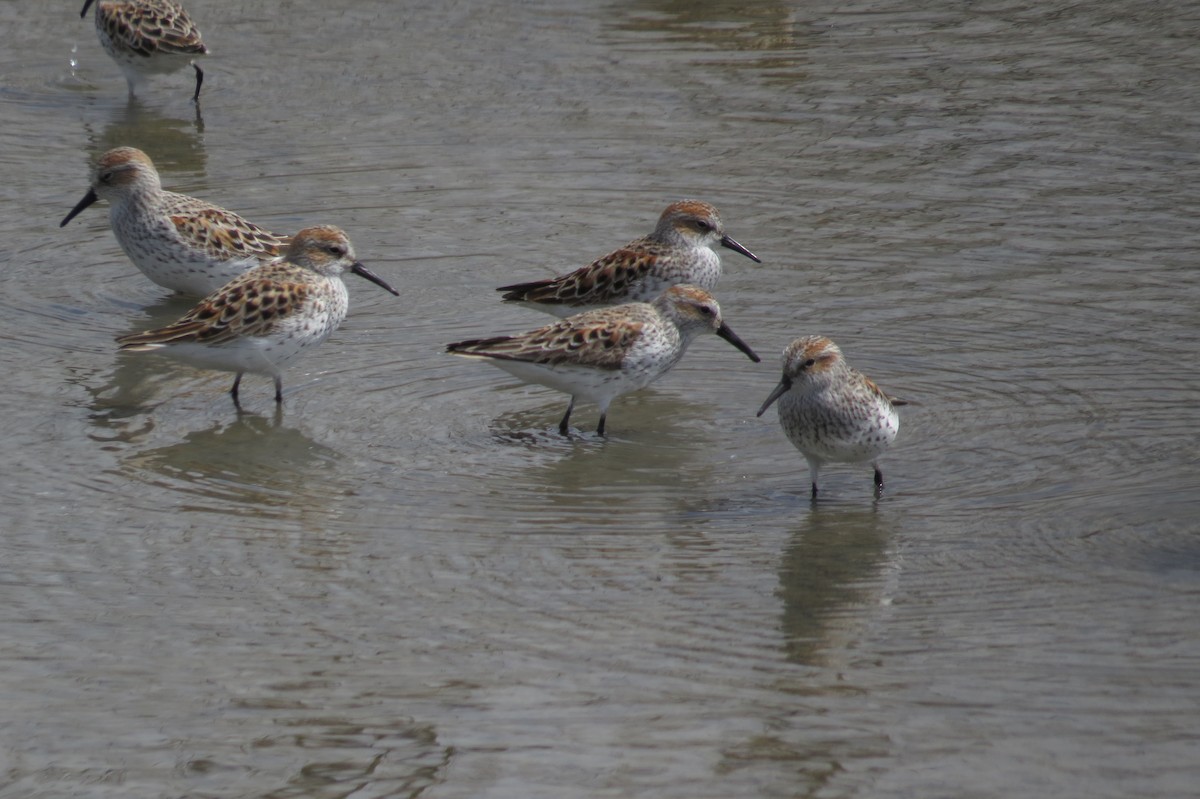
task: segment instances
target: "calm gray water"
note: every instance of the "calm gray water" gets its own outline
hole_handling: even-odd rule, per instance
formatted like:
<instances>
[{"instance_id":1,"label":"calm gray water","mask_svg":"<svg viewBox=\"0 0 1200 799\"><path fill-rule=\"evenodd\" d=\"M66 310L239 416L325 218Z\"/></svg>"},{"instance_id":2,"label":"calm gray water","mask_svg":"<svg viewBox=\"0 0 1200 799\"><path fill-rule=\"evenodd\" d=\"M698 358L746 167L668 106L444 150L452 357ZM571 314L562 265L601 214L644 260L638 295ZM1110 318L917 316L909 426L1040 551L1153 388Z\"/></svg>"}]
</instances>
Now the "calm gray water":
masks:
<instances>
[{"instance_id":1,"label":"calm gray water","mask_svg":"<svg viewBox=\"0 0 1200 799\"><path fill-rule=\"evenodd\" d=\"M187 72L159 79L137 104L76 6L0 0L0 189L4 218L0 419L0 797L385 797L559 799L582 797L1186 797L1200 781L1200 469L1200 286L1195 263L1200 246L1200 17L1191 3L879 2L237 2L188 1L213 52L199 117ZM287 373L285 409L275 416L269 379L247 377L240 419L228 399L229 376L115 352L112 337L171 320L187 307L144 279L120 253L100 205L60 230L57 223L86 190L88 161L113 145L141 146L157 161L167 187L215 201L283 233L321 222L345 227L364 262L402 290L400 299L351 279L352 314L335 338ZM730 325L765 357L757 366L716 338L698 341L680 367L650 389L614 403L606 441L594 437L595 408L577 409L578 436L555 435L566 397L440 352L446 341L536 327L549 317L501 306L491 287L575 268L649 229L666 203L689 196L716 203L732 235L763 258L761 267L729 252L718 294ZM827 334L889 392L909 399L878 503L866 468L830 467L818 506L807 501L807 467L759 405L778 379L778 353L796 335Z\"/></svg>"}]
</instances>

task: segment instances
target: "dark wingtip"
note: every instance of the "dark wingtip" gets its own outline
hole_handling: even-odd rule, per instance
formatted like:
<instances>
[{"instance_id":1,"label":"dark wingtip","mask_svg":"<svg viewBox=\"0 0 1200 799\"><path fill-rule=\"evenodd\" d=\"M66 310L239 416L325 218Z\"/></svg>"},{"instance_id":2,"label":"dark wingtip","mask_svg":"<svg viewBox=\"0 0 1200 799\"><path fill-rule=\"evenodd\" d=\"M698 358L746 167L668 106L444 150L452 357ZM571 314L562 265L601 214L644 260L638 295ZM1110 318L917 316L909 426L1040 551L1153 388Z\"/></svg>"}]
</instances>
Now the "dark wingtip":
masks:
<instances>
[{"instance_id":1,"label":"dark wingtip","mask_svg":"<svg viewBox=\"0 0 1200 799\"><path fill-rule=\"evenodd\" d=\"M489 347L511 341L512 336L497 336L488 338L463 340L451 343L446 346L445 352L452 354L467 354L475 356L503 359L513 359L506 355L487 351Z\"/></svg>"},{"instance_id":2,"label":"dark wingtip","mask_svg":"<svg viewBox=\"0 0 1200 799\"><path fill-rule=\"evenodd\" d=\"M468 350L478 345L487 343L490 339L470 339L457 341L446 345L445 353L460 353Z\"/></svg>"},{"instance_id":3,"label":"dark wingtip","mask_svg":"<svg viewBox=\"0 0 1200 799\"><path fill-rule=\"evenodd\" d=\"M550 277L550 279L513 284L498 287L494 290L506 293L500 298L504 301L514 302L529 301L530 294L534 291L554 284L556 279Z\"/></svg>"}]
</instances>

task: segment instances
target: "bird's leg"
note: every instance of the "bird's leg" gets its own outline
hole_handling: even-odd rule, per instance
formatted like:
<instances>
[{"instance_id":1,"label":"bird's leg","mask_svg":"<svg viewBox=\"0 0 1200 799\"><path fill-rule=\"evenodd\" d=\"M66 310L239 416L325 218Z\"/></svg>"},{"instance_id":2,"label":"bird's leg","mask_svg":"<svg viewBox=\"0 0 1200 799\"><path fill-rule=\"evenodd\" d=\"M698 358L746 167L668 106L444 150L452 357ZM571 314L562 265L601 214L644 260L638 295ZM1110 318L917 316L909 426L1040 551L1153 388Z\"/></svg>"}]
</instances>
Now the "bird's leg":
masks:
<instances>
[{"instance_id":1,"label":"bird's leg","mask_svg":"<svg viewBox=\"0 0 1200 799\"><path fill-rule=\"evenodd\" d=\"M877 464L873 464L874 470L874 484L876 497L880 496L884 487L883 475Z\"/></svg>"},{"instance_id":2,"label":"bird's leg","mask_svg":"<svg viewBox=\"0 0 1200 799\"><path fill-rule=\"evenodd\" d=\"M600 416L598 425L597 430L597 435L603 437L605 434L606 412L602 412Z\"/></svg>"},{"instance_id":3,"label":"bird's leg","mask_svg":"<svg viewBox=\"0 0 1200 799\"><path fill-rule=\"evenodd\" d=\"M575 397L572 396L567 409L559 424L559 431L561 435L566 436L568 435L569 431L568 423L575 403Z\"/></svg>"},{"instance_id":4,"label":"bird's leg","mask_svg":"<svg viewBox=\"0 0 1200 799\"><path fill-rule=\"evenodd\" d=\"M282 381L281 376L275 376L274 380L275 386L275 401L277 405L281 404L283 399L282 394Z\"/></svg>"},{"instance_id":5,"label":"bird's leg","mask_svg":"<svg viewBox=\"0 0 1200 799\"><path fill-rule=\"evenodd\" d=\"M229 393L234 403L236 411L240 417L243 412L239 396L239 388L243 373L238 371Z\"/></svg>"},{"instance_id":6,"label":"bird's leg","mask_svg":"<svg viewBox=\"0 0 1200 799\"><path fill-rule=\"evenodd\" d=\"M204 75L202 70L194 61L192 64L196 74L196 83L195 92L193 98L193 102L198 103L202 84L204 79Z\"/></svg>"}]
</instances>

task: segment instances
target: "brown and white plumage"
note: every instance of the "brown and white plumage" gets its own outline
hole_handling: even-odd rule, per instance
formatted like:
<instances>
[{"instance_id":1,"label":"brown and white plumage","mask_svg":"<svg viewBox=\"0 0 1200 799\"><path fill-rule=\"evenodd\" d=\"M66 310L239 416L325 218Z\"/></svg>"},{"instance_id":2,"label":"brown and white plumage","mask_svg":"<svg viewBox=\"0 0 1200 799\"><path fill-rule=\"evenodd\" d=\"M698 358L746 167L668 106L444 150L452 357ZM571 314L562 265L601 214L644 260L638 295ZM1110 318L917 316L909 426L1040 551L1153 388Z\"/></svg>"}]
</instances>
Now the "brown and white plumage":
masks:
<instances>
[{"instance_id":1,"label":"brown and white plumage","mask_svg":"<svg viewBox=\"0 0 1200 799\"><path fill-rule=\"evenodd\" d=\"M199 367L237 372L231 393L236 403L243 372L267 374L274 378L276 403L282 401L281 369L304 350L322 344L338 327L348 311L348 294L341 274L347 270L374 282L393 294L399 293L359 262L345 233L334 226L319 226L300 231L291 242L284 256L239 276L201 302L176 322L165 327L117 338L122 351L162 351Z\"/></svg>"},{"instance_id":2,"label":"brown and white plumage","mask_svg":"<svg viewBox=\"0 0 1200 799\"><path fill-rule=\"evenodd\" d=\"M874 482L877 494L883 489L883 478L876 459L890 447L898 432L899 418L894 406L905 403L891 400L873 381L847 364L839 346L824 336L806 336L795 340L784 350L782 379L757 412L760 417L777 399L780 424L790 441L805 457L810 467L812 498L817 497L819 472L822 465L830 462L853 463L870 461L874 468Z\"/></svg>"},{"instance_id":3,"label":"brown and white plumage","mask_svg":"<svg viewBox=\"0 0 1200 799\"><path fill-rule=\"evenodd\" d=\"M93 168L89 190L62 221L60 227L101 198L109 203L109 219L114 234L125 253L148 278L166 288L195 296L207 295L241 273L283 253L288 239L250 222L231 211L193 197L163 190L155 165L143 151L130 147L118 147L103 154Z\"/></svg>"},{"instance_id":4,"label":"brown and white plumage","mask_svg":"<svg viewBox=\"0 0 1200 799\"><path fill-rule=\"evenodd\" d=\"M559 425L560 434L567 435L569 419L577 398L595 402L601 410L597 432L603 436L608 406L615 397L644 387L670 370L683 356L690 342L701 332L717 333L757 362L759 358L723 321L719 305L709 292L697 286L680 285L669 288L651 303L631 303L580 313L523 334L455 342L447 346L448 353L485 360L527 382L536 383L570 394L572 399Z\"/></svg>"},{"instance_id":5,"label":"brown and white plumage","mask_svg":"<svg viewBox=\"0 0 1200 799\"><path fill-rule=\"evenodd\" d=\"M650 301L671 285L692 284L711 291L715 288L721 273L720 259L713 247L718 245L734 250L757 262L759 258L727 235L716 208L709 203L693 200L672 203L664 210L653 232L578 270L558 277L499 287L505 301L518 303L559 316L565 316L594 308L635 301Z\"/></svg>"},{"instance_id":6,"label":"brown and white plumage","mask_svg":"<svg viewBox=\"0 0 1200 799\"><path fill-rule=\"evenodd\" d=\"M193 100L198 101L204 74L193 58L208 52L198 29L182 6L171 0L97 0L95 15L95 24L98 37L104 49L124 72L131 97L147 75L171 72L189 64L195 69L196 83ZM85 0L80 16L85 17L94 0Z\"/></svg>"}]
</instances>

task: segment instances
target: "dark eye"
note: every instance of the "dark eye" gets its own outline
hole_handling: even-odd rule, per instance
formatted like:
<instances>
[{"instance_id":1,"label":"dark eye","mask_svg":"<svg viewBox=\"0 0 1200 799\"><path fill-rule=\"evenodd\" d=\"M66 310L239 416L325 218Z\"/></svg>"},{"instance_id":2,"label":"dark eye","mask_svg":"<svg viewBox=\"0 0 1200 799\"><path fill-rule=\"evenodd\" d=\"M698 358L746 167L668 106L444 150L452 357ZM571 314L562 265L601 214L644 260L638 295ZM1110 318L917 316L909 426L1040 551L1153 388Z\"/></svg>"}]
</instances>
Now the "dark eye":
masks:
<instances>
[{"instance_id":1,"label":"dark eye","mask_svg":"<svg viewBox=\"0 0 1200 799\"><path fill-rule=\"evenodd\" d=\"M706 305L700 305L699 308L700 313L705 316L714 316L714 310L710 307Z\"/></svg>"},{"instance_id":2,"label":"dark eye","mask_svg":"<svg viewBox=\"0 0 1200 799\"><path fill-rule=\"evenodd\" d=\"M812 358L808 358L804 364L804 368L809 368L815 365L816 361Z\"/></svg>"},{"instance_id":3,"label":"dark eye","mask_svg":"<svg viewBox=\"0 0 1200 799\"><path fill-rule=\"evenodd\" d=\"M343 257L346 253L345 248L340 245L335 244L327 246L327 250L328 252L337 257Z\"/></svg>"},{"instance_id":4,"label":"dark eye","mask_svg":"<svg viewBox=\"0 0 1200 799\"><path fill-rule=\"evenodd\" d=\"M100 182L106 184L110 183L114 175L113 171L106 171L101 173L99 177Z\"/></svg>"},{"instance_id":5,"label":"dark eye","mask_svg":"<svg viewBox=\"0 0 1200 799\"><path fill-rule=\"evenodd\" d=\"M712 229L712 225L708 222L704 220L696 220L695 224L697 228L701 231L708 231Z\"/></svg>"}]
</instances>

